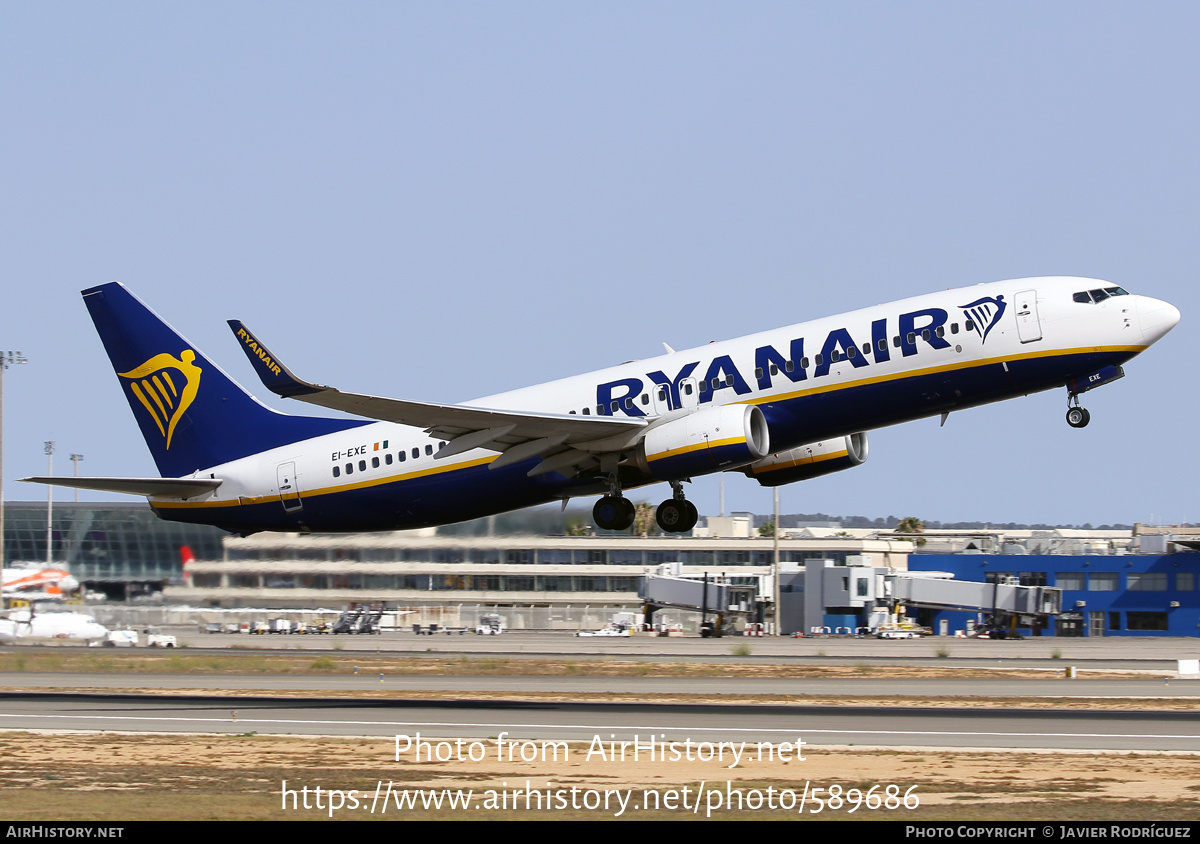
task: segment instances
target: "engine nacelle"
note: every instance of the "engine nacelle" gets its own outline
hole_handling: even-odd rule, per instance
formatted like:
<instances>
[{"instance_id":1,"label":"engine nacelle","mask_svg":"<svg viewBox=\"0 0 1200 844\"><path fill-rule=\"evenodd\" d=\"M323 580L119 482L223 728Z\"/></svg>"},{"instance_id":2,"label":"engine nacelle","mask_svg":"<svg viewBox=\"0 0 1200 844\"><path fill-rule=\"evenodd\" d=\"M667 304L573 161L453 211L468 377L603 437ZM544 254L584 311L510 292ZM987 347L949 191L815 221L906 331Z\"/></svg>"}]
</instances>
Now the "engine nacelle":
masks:
<instances>
[{"instance_id":1,"label":"engine nacelle","mask_svg":"<svg viewBox=\"0 0 1200 844\"><path fill-rule=\"evenodd\" d=\"M706 408L667 422L648 431L637 453L638 466L657 480L671 481L744 466L761 459L769 453L769 431L763 412L755 405L733 404Z\"/></svg>"},{"instance_id":2,"label":"engine nacelle","mask_svg":"<svg viewBox=\"0 0 1200 844\"><path fill-rule=\"evenodd\" d=\"M809 479L860 465L866 461L868 454L868 442L866 433L857 433L852 435L809 444L767 456L744 469L747 476L756 479L762 486L773 487Z\"/></svg>"}]
</instances>

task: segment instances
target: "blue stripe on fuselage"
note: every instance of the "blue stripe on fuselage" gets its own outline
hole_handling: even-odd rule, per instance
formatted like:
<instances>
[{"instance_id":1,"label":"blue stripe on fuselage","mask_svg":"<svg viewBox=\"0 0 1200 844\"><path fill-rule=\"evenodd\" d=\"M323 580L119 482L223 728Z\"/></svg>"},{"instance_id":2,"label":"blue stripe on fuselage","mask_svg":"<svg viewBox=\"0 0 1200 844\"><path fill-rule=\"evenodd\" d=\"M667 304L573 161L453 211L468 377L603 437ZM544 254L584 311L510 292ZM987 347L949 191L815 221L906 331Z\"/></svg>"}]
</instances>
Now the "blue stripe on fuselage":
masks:
<instances>
[{"instance_id":1,"label":"blue stripe on fuselage","mask_svg":"<svg viewBox=\"0 0 1200 844\"><path fill-rule=\"evenodd\" d=\"M535 458L494 471L477 462L467 467L365 486L306 494L301 488L302 510L287 514L278 499L234 506L156 506L158 516L167 520L216 524L235 533L265 530L351 531L392 530L452 523L552 501L571 494L594 494L593 480L552 474L527 477L526 472L540 461ZM783 400L762 402L774 451L1059 387L1072 377L1131 359L1136 351L1095 351L1023 358L1004 364L992 361L956 369L943 369L899 378L797 394ZM654 483L654 479L623 467L621 481L625 488Z\"/></svg>"}]
</instances>

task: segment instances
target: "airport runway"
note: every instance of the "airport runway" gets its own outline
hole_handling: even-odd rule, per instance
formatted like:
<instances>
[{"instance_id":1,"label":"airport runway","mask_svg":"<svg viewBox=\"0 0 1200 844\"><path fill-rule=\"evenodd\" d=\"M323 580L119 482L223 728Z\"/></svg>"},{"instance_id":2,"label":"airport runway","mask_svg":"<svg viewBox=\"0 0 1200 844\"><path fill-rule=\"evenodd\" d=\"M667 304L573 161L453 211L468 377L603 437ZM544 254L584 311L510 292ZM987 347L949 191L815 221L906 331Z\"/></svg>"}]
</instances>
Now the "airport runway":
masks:
<instances>
[{"instance_id":1,"label":"airport runway","mask_svg":"<svg viewBox=\"0 0 1200 844\"><path fill-rule=\"evenodd\" d=\"M298 691L318 693L336 691L387 692L427 691L467 697L475 693L495 694L536 692L556 695L613 693L650 697L666 694L741 697L752 695L829 696L981 697L1200 698L1200 680L1125 679L923 678L731 678L523 676L476 675L472 676L383 675L365 672L355 675L83 673L0 673L0 689L144 689L170 691L230 690L271 692Z\"/></svg>"},{"instance_id":2,"label":"airport runway","mask_svg":"<svg viewBox=\"0 0 1200 844\"><path fill-rule=\"evenodd\" d=\"M296 650L341 656L404 655L440 660L463 656L524 659L695 661L717 664L784 664L1027 668L1044 670L1044 678L702 678L400 674L380 677L366 668L358 675L13 672L0 675L0 729L378 736L421 733L429 737L481 739L505 733L517 739L590 740L596 735L620 741L653 734L669 741L804 741L811 745L1040 749L1200 751L1200 715L1191 712L1026 710L1001 708L834 707L736 703L747 695L1045 698L1098 697L1198 698L1200 681L1162 678L1182 659L1200 652L1200 640L1124 639L1002 641L933 639L907 641L750 639L709 640L665 638L589 639L551 633L429 637L395 632L375 637L259 637L192 634L185 655L205 654L213 644L215 653ZM669 694L692 694L709 698L699 703L604 703L519 700L530 691L561 696L619 693L649 700ZM1144 679L1064 679L1060 672L1066 667L1145 672ZM349 691L432 693L436 700L331 699L322 695ZM140 695L96 693L104 689L147 689ZM212 697L224 689L239 697Z\"/></svg>"},{"instance_id":3,"label":"airport runway","mask_svg":"<svg viewBox=\"0 0 1200 844\"><path fill-rule=\"evenodd\" d=\"M1166 750L1200 752L1200 715L1190 713L1128 712L1000 711L984 709L892 709L880 707L814 707L642 704L597 704L442 701L432 705L423 701L376 701L321 699L285 700L264 698L217 701L210 698L107 695L6 694L0 695L0 724L7 729L63 731L74 730L392 737L399 734L441 738L488 739L507 733L510 739L591 741L595 736L618 741L646 740L652 735L666 741L804 742L808 745L998 749L1067 749L1103 752Z\"/></svg>"},{"instance_id":4,"label":"airport runway","mask_svg":"<svg viewBox=\"0 0 1200 844\"><path fill-rule=\"evenodd\" d=\"M743 658L733 652L747 648L754 660L782 659L786 660L875 659L889 660L936 659L949 664L965 660L1007 661L1012 660L1043 660L1057 665L1080 660L1135 662L1155 661L1173 668L1175 660L1200 658L1200 638L1153 637L1035 638L1014 641L933 637L911 640L880 640L872 638L844 638L730 637L714 639L639 636L590 638L575 636L569 632L508 632L499 636L459 635L416 635L410 632L388 632L375 636L202 634L190 627L171 630L189 650L226 649L248 650L272 649L399 653L480 654L520 657L550 656L579 658L648 656L679 659L729 660Z\"/></svg>"}]
</instances>

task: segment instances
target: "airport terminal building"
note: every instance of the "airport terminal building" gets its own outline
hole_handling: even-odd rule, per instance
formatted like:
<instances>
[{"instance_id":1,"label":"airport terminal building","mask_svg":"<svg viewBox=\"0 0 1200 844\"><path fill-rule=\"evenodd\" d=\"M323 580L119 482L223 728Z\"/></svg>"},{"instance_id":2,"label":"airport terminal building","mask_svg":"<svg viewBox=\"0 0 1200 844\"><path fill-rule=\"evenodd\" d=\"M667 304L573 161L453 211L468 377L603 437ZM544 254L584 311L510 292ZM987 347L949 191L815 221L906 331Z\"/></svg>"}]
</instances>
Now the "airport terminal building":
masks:
<instances>
[{"instance_id":1,"label":"airport terminal building","mask_svg":"<svg viewBox=\"0 0 1200 844\"><path fill-rule=\"evenodd\" d=\"M909 570L948 572L958 580L997 584L1014 582L1023 586L1051 586L1062 591L1061 610L1040 635L1079 636L1149 635L1172 636L1200 636L1200 554L1186 552L1167 554L1086 555L1074 556L1048 555L912 555L909 559ZM942 611L925 614L922 620L937 631L944 621L950 631L964 630L971 613ZM1036 632L1024 623L1018 627L1025 636Z\"/></svg>"},{"instance_id":2,"label":"airport terminal building","mask_svg":"<svg viewBox=\"0 0 1200 844\"><path fill-rule=\"evenodd\" d=\"M114 600L140 598L201 607L339 608L353 602L378 602L468 624L476 613L504 611L511 627L574 627L620 611L641 610L640 580L666 567L685 577L713 577L736 586L753 586L768 601L774 595L774 540L758 536L751 516L711 517L690 536L608 534L583 536L465 535L433 530L351 535L258 534L241 539L214 528L160 521L143 502L55 503L50 560L72 572L94 595L101 591ZM914 537L885 530L849 529L827 525L789 529L778 545L784 591L805 588L796 574L815 565L830 572L871 572L870 601L838 598L808 606L797 631L858 629L871 625L881 607L901 605L908 616L940 633L953 634L979 624L991 609L986 586L1046 587L1062 593L1058 614L1044 623L1017 614L1016 627L1025 635L1096 636L1200 636L1200 531L1185 528L1094 531L940 531ZM46 503L17 502L5 504L5 565L46 564ZM971 607L945 607L888 585L898 578L906 582L928 578L986 585ZM197 560L183 571L180 547L188 545Z\"/></svg>"},{"instance_id":3,"label":"airport terminal building","mask_svg":"<svg viewBox=\"0 0 1200 844\"><path fill-rule=\"evenodd\" d=\"M223 539L229 535L218 528L161 521L143 501L99 502L54 502L49 556L47 552L47 502L6 502L4 506L4 566L45 565L48 561L65 568L93 591L102 592L115 599L160 593L165 583L182 582L181 546L190 547L197 558L221 559Z\"/></svg>"}]
</instances>

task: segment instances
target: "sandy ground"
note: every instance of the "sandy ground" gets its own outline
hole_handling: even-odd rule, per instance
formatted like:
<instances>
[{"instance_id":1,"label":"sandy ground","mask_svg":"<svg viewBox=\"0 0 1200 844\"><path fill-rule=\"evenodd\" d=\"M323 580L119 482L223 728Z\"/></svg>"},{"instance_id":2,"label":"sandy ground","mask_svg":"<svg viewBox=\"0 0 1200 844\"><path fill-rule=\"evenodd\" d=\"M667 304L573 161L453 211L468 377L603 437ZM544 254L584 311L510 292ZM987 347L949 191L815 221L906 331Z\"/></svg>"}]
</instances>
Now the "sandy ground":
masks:
<instances>
[{"instance_id":1,"label":"sandy ground","mask_svg":"<svg viewBox=\"0 0 1200 844\"><path fill-rule=\"evenodd\" d=\"M490 819L735 819L1184 821L1200 819L1200 753L1100 753L877 749L862 747L803 749L804 759L758 759L752 746L739 761L660 760L610 758L585 744L573 744L556 759L499 758L492 740L475 748L478 761L415 760L411 751L396 759L392 740L257 736L0 732L0 802L8 819L120 821L149 820ZM845 698L720 695L724 703L957 706L1192 709L1196 701L1176 698L1115 699ZM6 657L28 680L8 689L38 690L38 670L131 671L222 672L232 670L228 658L124 658L85 654L78 657ZM339 659L305 657L292 662L248 657L235 660L244 673L335 673L349 669ZM837 676L846 672L876 676L964 676L962 670L828 667L804 668L806 676ZM524 668L532 673L643 673L645 665L605 664L584 666L551 661ZM441 661L442 673L513 673L517 664L502 660ZM571 695L573 699L637 702L637 695ZM389 692L353 696L444 697L444 692ZM655 701L712 702L712 696L669 695ZM504 693L479 697L563 699L561 695ZM424 673L430 665L393 663L391 671ZM734 670L743 677L780 669L747 665ZM472 808L450 808L444 801L464 798L470 791ZM255 692L211 691L223 697ZM78 691L90 690L82 673ZM687 675L698 669L672 668Z\"/></svg>"},{"instance_id":2,"label":"sandy ground","mask_svg":"<svg viewBox=\"0 0 1200 844\"><path fill-rule=\"evenodd\" d=\"M625 762L602 757L594 746L575 743L556 761L497 760L495 742L482 742L482 761L416 761L411 751L396 760L393 740L255 736L103 735L78 733L0 734L0 797L8 818L30 820L249 819L535 819L799 818L799 800L807 788L804 818L867 820L1141 820L1176 821L1200 819L1194 799L1200 789L1200 755L1166 753L1144 754L924 751L914 752L865 748L803 748L804 759L723 761ZM472 793L472 808L420 808L421 794L447 797L450 790ZM748 804L729 809L730 792L740 788ZM830 788L840 785L842 805L830 805ZM405 792L416 796L416 808L401 808ZM542 793L543 809L531 795L526 806L526 788ZM898 807L868 808L880 799ZM819 815L817 797L827 802Z\"/></svg>"}]
</instances>

